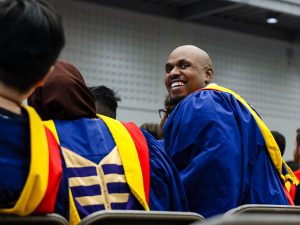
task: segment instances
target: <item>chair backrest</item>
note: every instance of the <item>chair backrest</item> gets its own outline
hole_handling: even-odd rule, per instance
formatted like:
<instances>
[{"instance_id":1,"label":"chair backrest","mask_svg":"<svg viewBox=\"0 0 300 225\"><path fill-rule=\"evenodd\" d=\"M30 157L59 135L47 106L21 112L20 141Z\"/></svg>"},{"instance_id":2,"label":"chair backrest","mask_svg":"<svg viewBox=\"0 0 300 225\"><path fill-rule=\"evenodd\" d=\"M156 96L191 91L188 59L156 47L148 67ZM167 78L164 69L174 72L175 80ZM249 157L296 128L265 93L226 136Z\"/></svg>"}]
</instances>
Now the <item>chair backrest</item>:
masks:
<instances>
[{"instance_id":1,"label":"chair backrest","mask_svg":"<svg viewBox=\"0 0 300 225\"><path fill-rule=\"evenodd\" d=\"M104 210L103 211L99 211L92 214L86 217L81 221L80 225L98 225L96 224L103 225L142 225L187 225L194 222L199 221L203 221L204 219L202 216L196 213L186 212L177 212L155 211L147 211L125 210L112 210L108 211Z\"/></svg>"},{"instance_id":2,"label":"chair backrest","mask_svg":"<svg viewBox=\"0 0 300 225\"><path fill-rule=\"evenodd\" d=\"M19 216L4 214L0 214L0 225L68 225L68 221L63 217L57 214L36 215L24 216Z\"/></svg>"},{"instance_id":3,"label":"chair backrest","mask_svg":"<svg viewBox=\"0 0 300 225\"><path fill-rule=\"evenodd\" d=\"M221 216L214 218L207 219L206 221L199 223L200 222L189 224L192 225L299 225L300 223L300 215L284 214L274 214L274 215L258 213L260 214L240 214L228 216L224 217L225 216Z\"/></svg>"},{"instance_id":4,"label":"chair backrest","mask_svg":"<svg viewBox=\"0 0 300 225\"><path fill-rule=\"evenodd\" d=\"M254 204L251 204L247 205L243 205L236 208L230 210L223 215L226 216L227 216L239 214L257 214L261 213L266 214L300 214L300 206L277 205L262 205Z\"/></svg>"}]
</instances>

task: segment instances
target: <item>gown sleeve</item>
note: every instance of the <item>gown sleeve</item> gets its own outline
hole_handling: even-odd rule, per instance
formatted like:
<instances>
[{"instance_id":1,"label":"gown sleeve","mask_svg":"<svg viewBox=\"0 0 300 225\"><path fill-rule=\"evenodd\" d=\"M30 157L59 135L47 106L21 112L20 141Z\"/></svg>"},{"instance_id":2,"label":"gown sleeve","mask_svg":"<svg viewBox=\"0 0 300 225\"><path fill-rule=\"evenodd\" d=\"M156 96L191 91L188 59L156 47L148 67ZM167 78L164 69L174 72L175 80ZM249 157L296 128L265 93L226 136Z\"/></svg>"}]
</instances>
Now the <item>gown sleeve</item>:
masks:
<instances>
[{"instance_id":1,"label":"gown sleeve","mask_svg":"<svg viewBox=\"0 0 300 225\"><path fill-rule=\"evenodd\" d=\"M173 211L187 211L187 203L184 189L179 177L177 170L173 164L169 157L165 152L161 145L149 133L142 129L142 131L146 139L149 148L150 168L150 210Z\"/></svg>"}]
</instances>

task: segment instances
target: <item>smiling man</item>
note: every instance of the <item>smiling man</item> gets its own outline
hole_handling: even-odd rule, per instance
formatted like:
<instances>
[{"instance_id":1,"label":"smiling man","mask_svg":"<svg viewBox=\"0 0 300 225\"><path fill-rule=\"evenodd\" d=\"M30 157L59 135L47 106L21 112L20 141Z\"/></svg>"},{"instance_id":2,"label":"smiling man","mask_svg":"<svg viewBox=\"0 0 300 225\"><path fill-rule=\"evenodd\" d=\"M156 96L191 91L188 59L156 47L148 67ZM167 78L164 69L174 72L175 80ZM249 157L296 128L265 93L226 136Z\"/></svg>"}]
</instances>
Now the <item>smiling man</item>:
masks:
<instances>
[{"instance_id":1,"label":"smiling man","mask_svg":"<svg viewBox=\"0 0 300 225\"><path fill-rule=\"evenodd\" d=\"M194 46L187 45L187 46L178 47L171 53L165 67L166 72L165 83L172 100L176 99L180 100L200 88L202 88L209 84L213 77L212 62L208 54L204 51ZM184 76L181 75L184 70Z\"/></svg>"},{"instance_id":2,"label":"smiling man","mask_svg":"<svg viewBox=\"0 0 300 225\"><path fill-rule=\"evenodd\" d=\"M213 68L211 59L206 52L194 46L187 45L176 48L169 56L166 65L165 84L171 99L178 102L178 104L168 118L164 128L165 146L167 152L172 158L179 172L187 194L190 210L201 214L206 217L223 213L242 204L293 204L285 187L289 181L296 182L292 173L282 160L279 149L270 131L256 113L241 97L230 90L215 84L210 84L213 78Z\"/></svg>"}]
</instances>

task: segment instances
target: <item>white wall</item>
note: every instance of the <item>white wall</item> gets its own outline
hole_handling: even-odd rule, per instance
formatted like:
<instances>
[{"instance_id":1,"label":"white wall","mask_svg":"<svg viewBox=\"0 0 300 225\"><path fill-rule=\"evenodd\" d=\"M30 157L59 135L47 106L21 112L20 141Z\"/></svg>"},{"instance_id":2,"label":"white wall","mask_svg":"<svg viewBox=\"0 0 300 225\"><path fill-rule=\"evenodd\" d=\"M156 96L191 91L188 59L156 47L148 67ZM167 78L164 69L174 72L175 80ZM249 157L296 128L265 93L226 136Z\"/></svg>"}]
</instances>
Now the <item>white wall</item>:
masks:
<instances>
[{"instance_id":1,"label":"white wall","mask_svg":"<svg viewBox=\"0 0 300 225\"><path fill-rule=\"evenodd\" d=\"M62 13L66 30L67 44L61 57L75 64L82 72L88 85L106 85L116 90L122 99L118 112L118 120L134 121L139 125L145 122L159 122L157 109L162 107L165 91L163 82L165 61L170 51L179 45L186 44L195 44L208 52L214 61L215 72L215 82L236 91L252 105L256 108L270 129L278 130L286 136L287 144L285 159L291 159L296 127L300 127L300 87L300 63L300 48L286 43L265 38L261 38L229 31L152 16L78 1L62 0L48 0ZM294 54L286 54L290 51Z\"/></svg>"}]
</instances>

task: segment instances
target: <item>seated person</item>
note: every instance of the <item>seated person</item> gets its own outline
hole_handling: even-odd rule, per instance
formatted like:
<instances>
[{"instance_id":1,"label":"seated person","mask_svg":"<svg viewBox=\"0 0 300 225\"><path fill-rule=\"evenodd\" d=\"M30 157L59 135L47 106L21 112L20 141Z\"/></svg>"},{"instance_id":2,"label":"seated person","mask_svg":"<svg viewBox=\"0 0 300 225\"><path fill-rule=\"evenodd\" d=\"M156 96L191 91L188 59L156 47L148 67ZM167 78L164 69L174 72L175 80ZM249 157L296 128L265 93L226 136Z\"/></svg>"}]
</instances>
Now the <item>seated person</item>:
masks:
<instances>
[{"instance_id":1,"label":"seated person","mask_svg":"<svg viewBox=\"0 0 300 225\"><path fill-rule=\"evenodd\" d=\"M65 42L61 18L54 9L44 2L39 0L1 0L0 5L0 119L0 150L0 213L14 214L24 216L34 213L50 213L55 212L55 201L62 174L62 168L59 147L53 135L44 125L34 109L22 105L22 103L33 90L42 83L46 76L52 72L54 64Z\"/></svg>"},{"instance_id":2,"label":"seated person","mask_svg":"<svg viewBox=\"0 0 300 225\"><path fill-rule=\"evenodd\" d=\"M142 132L132 123L123 123L105 116L96 117L94 98L85 84L80 72L72 65L66 62L60 61L55 65L53 73L47 80L43 86L38 88L28 100L29 105L33 106L44 120L51 120L45 123L58 137L62 150L65 166L65 177L68 181L78 214L76 223L83 217L98 210L107 209L118 209L171 210L182 211L186 210L185 194L180 180L172 163L153 137L146 132Z\"/></svg>"},{"instance_id":3,"label":"seated person","mask_svg":"<svg viewBox=\"0 0 300 225\"><path fill-rule=\"evenodd\" d=\"M288 192L289 186L298 183L293 173L283 161L278 147L270 131L252 107L243 99L239 95L228 89L211 83L214 75L212 60L206 52L196 46L184 45L173 50L170 54L165 65L165 86L173 102L177 101L178 103L169 116L164 126L164 142L166 151L172 159L178 170L186 192L190 210L202 214L205 218L224 213L233 208L246 204L274 204L283 205L294 204Z\"/></svg>"}]
</instances>

